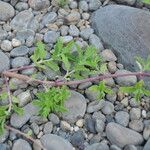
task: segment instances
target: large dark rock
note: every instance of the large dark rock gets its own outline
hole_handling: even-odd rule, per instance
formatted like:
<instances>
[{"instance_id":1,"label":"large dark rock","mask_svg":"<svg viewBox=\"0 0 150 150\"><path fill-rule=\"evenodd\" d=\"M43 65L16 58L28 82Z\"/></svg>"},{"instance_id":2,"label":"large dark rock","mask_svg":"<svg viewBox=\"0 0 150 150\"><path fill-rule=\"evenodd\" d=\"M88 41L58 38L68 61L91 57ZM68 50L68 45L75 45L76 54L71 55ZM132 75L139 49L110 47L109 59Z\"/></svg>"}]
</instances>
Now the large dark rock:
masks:
<instances>
[{"instance_id":1,"label":"large dark rock","mask_svg":"<svg viewBox=\"0 0 150 150\"><path fill-rule=\"evenodd\" d=\"M131 71L136 71L139 69L137 63L136 65L135 56L139 56L143 58L147 58L148 55L150 55L150 13L147 11L127 6L114 5L110 5L96 11L93 15L92 18L92 23L93 27L98 35L105 44L105 46L112 49L118 58L118 61L122 63L125 67ZM146 85L150 84L150 79L148 84L148 81Z\"/></svg>"}]
</instances>

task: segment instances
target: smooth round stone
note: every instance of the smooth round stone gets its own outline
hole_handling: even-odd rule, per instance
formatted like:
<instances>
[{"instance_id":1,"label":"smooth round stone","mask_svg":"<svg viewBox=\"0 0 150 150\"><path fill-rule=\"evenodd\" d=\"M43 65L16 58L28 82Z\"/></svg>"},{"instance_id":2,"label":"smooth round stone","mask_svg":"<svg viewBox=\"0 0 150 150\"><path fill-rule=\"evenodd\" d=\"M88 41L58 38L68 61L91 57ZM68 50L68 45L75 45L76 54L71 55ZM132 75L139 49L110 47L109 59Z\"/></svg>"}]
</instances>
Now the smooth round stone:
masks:
<instances>
[{"instance_id":1,"label":"smooth round stone","mask_svg":"<svg viewBox=\"0 0 150 150\"><path fill-rule=\"evenodd\" d=\"M84 11L88 11L88 3L85 1L79 1L79 8Z\"/></svg>"},{"instance_id":2,"label":"smooth round stone","mask_svg":"<svg viewBox=\"0 0 150 150\"><path fill-rule=\"evenodd\" d=\"M29 48L25 46L19 46L21 47L14 48L10 53L10 54L12 57L25 56L27 53L28 55L29 49Z\"/></svg>"},{"instance_id":3,"label":"smooth round stone","mask_svg":"<svg viewBox=\"0 0 150 150\"><path fill-rule=\"evenodd\" d=\"M18 2L15 6L15 8L19 11L27 10L28 8L28 4L24 2Z\"/></svg>"},{"instance_id":4,"label":"smooth round stone","mask_svg":"<svg viewBox=\"0 0 150 150\"><path fill-rule=\"evenodd\" d=\"M52 43L52 44L56 42L56 41L60 35L60 33L55 31L47 31L49 32L45 33L44 38L44 42L48 43Z\"/></svg>"},{"instance_id":5,"label":"smooth round stone","mask_svg":"<svg viewBox=\"0 0 150 150\"><path fill-rule=\"evenodd\" d=\"M4 70L8 70L10 66L10 61L7 55L1 51L0 52L0 72L1 74Z\"/></svg>"},{"instance_id":6,"label":"smooth round stone","mask_svg":"<svg viewBox=\"0 0 150 150\"><path fill-rule=\"evenodd\" d=\"M8 34L4 29L3 31L0 27L0 40L2 40L7 39L5 38L9 35Z\"/></svg>"},{"instance_id":7,"label":"smooth round stone","mask_svg":"<svg viewBox=\"0 0 150 150\"><path fill-rule=\"evenodd\" d=\"M144 128L144 124L141 119L139 120L133 120L129 123L129 127L134 130L138 132L142 132Z\"/></svg>"},{"instance_id":8,"label":"smooth round stone","mask_svg":"<svg viewBox=\"0 0 150 150\"><path fill-rule=\"evenodd\" d=\"M17 39L13 38L12 41L12 45L13 47L17 47L21 45L21 41Z\"/></svg>"},{"instance_id":9,"label":"smooth round stone","mask_svg":"<svg viewBox=\"0 0 150 150\"><path fill-rule=\"evenodd\" d=\"M74 25L70 25L69 32L70 35L73 36L79 36L79 29Z\"/></svg>"},{"instance_id":10,"label":"smooth round stone","mask_svg":"<svg viewBox=\"0 0 150 150\"><path fill-rule=\"evenodd\" d=\"M114 112L114 106L111 102L105 101L104 106L102 109L102 112L107 115L108 115Z\"/></svg>"},{"instance_id":11,"label":"smooth round stone","mask_svg":"<svg viewBox=\"0 0 150 150\"><path fill-rule=\"evenodd\" d=\"M59 136L52 134L46 134L42 136L40 140L44 147L48 150L73 150L73 146L66 140Z\"/></svg>"},{"instance_id":12,"label":"smooth round stone","mask_svg":"<svg viewBox=\"0 0 150 150\"><path fill-rule=\"evenodd\" d=\"M20 139L16 141L15 142L13 145L12 150L32 150L32 149L29 143L26 141L22 139Z\"/></svg>"},{"instance_id":13,"label":"smooth round stone","mask_svg":"<svg viewBox=\"0 0 150 150\"><path fill-rule=\"evenodd\" d=\"M52 132L53 128L53 126L52 122L47 122L44 126L43 132L45 133L43 134L48 134Z\"/></svg>"},{"instance_id":14,"label":"smooth round stone","mask_svg":"<svg viewBox=\"0 0 150 150\"><path fill-rule=\"evenodd\" d=\"M1 49L4 51L10 51L12 49L12 45L10 41L9 40L6 40L2 41L1 45Z\"/></svg>"},{"instance_id":15,"label":"smooth round stone","mask_svg":"<svg viewBox=\"0 0 150 150\"><path fill-rule=\"evenodd\" d=\"M92 118L87 118L85 121L85 126L88 131L92 133L96 134L96 132L97 132L95 128L96 120Z\"/></svg>"},{"instance_id":16,"label":"smooth round stone","mask_svg":"<svg viewBox=\"0 0 150 150\"><path fill-rule=\"evenodd\" d=\"M9 133L6 129L4 132L0 137L0 143L4 143L7 139L9 135Z\"/></svg>"},{"instance_id":17,"label":"smooth round stone","mask_svg":"<svg viewBox=\"0 0 150 150\"><path fill-rule=\"evenodd\" d=\"M30 59L25 57L17 57L13 59L11 63L12 67L15 68L23 66L29 65L30 61Z\"/></svg>"},{"instance_id":18,"label":"smooth round stone","mask_svg":"<svg viewBox=\"0 0 150 150\"><path fill-rule=\"evenodd\" d=\"M88 27L89 28L85 28L81 30L80 35L82 38L86 40L89 39L90 35L94 33L94 30L92 28Z\"/></svg>"},{"instance_id":19,"label":"smooth round stone","mask_svg":"<svg viewBox=\"0 0 150 150\"><path fill-rule=\"evenodd\" d=\"M92 10L93 11L98 9L102 4L100 0L90 0L89 6L89 10Z\"/></svg>"},{"instance_id":20,"label":"smooth round stone","mask_svg":"<svg viewBox=\"0 0 150 150\"><path fill-rule=\"evenodd\" d=\"M57 115L53 113L51 113L48 117L49 120L55 125L59 124L60 121Z\"/></svg>"},{"instance_id":21,"label":"smooth round stone","mask_svg":"<svg viewBox=\"0 0 150 150\"><path fill-rule=\"evenodd\" d=\"M63 35L62 40L64 44L68 43L73 40L73 37L71 36L64 36Z\"/></svg>"},{"instance_id":22,"label":"smooth round stone","mask_svg":"<svg viewBox=\"0 0 150 150\"><path fill-rule=\"evenodd\" d=\"M13 17L15 15L15 11L13 7L8 3L0 1L0 21L6 21Z\"/></svg>"},{"instance_id":23,"label":"smooth round stone","mask_svg":"<svg viewBox=\"0 0 150 150\"><path fill-rule=\"evenodd\" d=\"M140 108L132 108L130 111L130 119L132 120L136 120L140 119L141 115L141 111Z\"/></svg>"}]
</instances>

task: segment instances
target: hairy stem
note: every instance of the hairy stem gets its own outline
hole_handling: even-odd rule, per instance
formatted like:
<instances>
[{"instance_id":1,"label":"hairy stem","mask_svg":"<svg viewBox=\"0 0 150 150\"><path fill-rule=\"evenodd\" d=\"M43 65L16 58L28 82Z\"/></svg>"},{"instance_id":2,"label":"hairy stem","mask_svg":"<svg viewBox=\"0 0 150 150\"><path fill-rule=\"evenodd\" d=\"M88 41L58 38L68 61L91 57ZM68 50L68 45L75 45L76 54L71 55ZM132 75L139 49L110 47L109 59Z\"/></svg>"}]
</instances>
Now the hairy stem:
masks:
<instances>
[{"instance_id":1,"label":"hairy stem","mask_svg":"<svg viewBox=\"0 0 150 150\"><path fill-rule=\"evenodd\" d=\"M43 144L38 143L35 139L28 135L22 132L21 131L14 128L10 126L6 125L5 126L6 129L16 133L17 134L21 135L27 139L33 142L34 143L35 143L41 148L44 150L47 150L41 145Z\"/></svg>"},{"instance_id":2,"label":"hairy stem","mask_svg":"<svg viewBox=\"0 0 150 150\"><path fill-rule=\"evenodd\" d=\"M5 76L4 76L6 87L7 92L8 96L9 103L8 112L9 114L11 112L12 106L12 99L9 85L9 78Z\"/></svg>"}]
</instances>

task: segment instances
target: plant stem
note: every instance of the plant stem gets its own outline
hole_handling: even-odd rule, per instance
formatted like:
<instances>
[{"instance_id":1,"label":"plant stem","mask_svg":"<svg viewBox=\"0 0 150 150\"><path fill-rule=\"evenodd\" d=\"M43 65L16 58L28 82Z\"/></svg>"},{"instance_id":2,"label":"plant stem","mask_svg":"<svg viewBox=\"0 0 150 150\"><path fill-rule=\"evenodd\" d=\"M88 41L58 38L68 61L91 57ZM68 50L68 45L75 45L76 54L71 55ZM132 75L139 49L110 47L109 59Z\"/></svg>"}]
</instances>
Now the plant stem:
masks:
<instances>
[{"instance_id":1,"label":"plant stem","mask_svg":"<svg viewBox=\"0 0 150 150\"><path fill-rule=\"evenodd\" d=\"M21 131L14 128L10 126L6 125L5 126L6 129L14 132L18 134L23 136L24 137L28 139L34 143L35 143L41 148L44 150L47 150L41 145L43 144L38 143L35 139L28 135L22 132Z\"/></svg>"},{"instance_id":2,"label":"plant stem","mask_svg":"<svg viewBox=\"0 0 150 150\"><path fill-rule=\"evenodd\" d=\"M4 77L6 85L6 89L8 94L9 105L8 109L8 113L10 113L12 108L12 99L9 85L9 78L5 76Z\"/></svg>"},{"instance_id":3,"label":"plant stem","mask_svg":"<svg viewBox=\"0 0 150 150\"><path fill-rule=\"evenodd\" d=\"M3 72L3 74L4 76L17 78L24 81L29 83L31 82L35 82L40 84L44 84L54 86L70 85L75 85L91 81L102 80L110 78L118 77L133 76L146 76L150 77L150 73L140 72L136 72L121 74L115 74L105 75L101 75L94 77L90 77L85 79L72 81L63 81L59 82L53 81L45 81L31 78L31 77L24 75L19 74L12 72L7 71Z\"/></svg>"},{"instance_id":4,"label":"plant stem","mask_svg":"<svg viewBox=\"0 0 150 150\"><path fill-rule=\"evenodd\" d=\"M24 70L29 69L36 67L35 65L31 65L27 66L24 66L12 69L8 70L8 71L12 72Z\"/></svg>"}]
</instances>

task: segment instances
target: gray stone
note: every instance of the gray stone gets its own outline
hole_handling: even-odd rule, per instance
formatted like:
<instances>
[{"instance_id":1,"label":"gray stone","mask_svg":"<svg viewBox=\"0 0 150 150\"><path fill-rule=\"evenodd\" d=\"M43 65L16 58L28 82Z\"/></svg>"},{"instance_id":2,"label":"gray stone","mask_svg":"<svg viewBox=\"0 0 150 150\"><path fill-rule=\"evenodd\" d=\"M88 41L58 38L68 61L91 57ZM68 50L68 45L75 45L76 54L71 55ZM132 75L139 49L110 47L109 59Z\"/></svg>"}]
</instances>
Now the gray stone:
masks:
<instances>
[{"instance_id":1,"label":"gray stone","mask_svg":"<svg viewBox=\"0 0 150 150\"><path fill-rule=\"evenodd\" d=\"M78 86L78 90L79 89L83 90L89 88L92 84L92 82L84 82L86 83L82 83Z\"/></svg>"},{"instance_id":2,"label":"gray stone","mask_svg":"<svg viewBox=\"0 0 150 150\"><path fill-rule=\"evenodd\" d=\"M32 149L29 143L26 141L22 139L19 139L16 141L15 142L13 145L12 150L32 150Z\"/></svg>"},{"instance_id":3,"label":"gray stone","mask_svg":"<svg viewBox=\"0 0 150 150\"><path fill-rule=\"evenodd\" d=\"M30 119L30 123L35 123L39 125L43 124L49 121L48 120L46 117L38 116L36 115L38 114L31 116Z\"/></svg>"},{"instance_id":4,"label":"gray stone","mask_svg":"<svg viewBox=\"0 0 150 150\"><path fill-rule=\"evenodd\" d=\"M4 143L7 139L9 135L9 133L6 129L4 132L0 137L0 143Z\"/></svg>"},{"instance_id":5,"label":"gray stone","mask_svg":"<svg viewBox=\"0 0 150 150\"><path fill-rule=\"evenodd\" d=\"M132 108L130 111L130 119L132 120L136 120L140 119L141 115L141 111L140 108Z\"/></svg>"},{"instance_id":6,"label":"gray stone","mask_svg":"<svg viewBox=\"0 0 150 150\"><path fill-rule=\"evenodd\" d=\"M0 150L8 150L9 148L10 147L6 144L0 144Z\"/></svg>"},{"instance_id":7,"label":"gray stone","mask_svg":"<svg viewBox=\"0 0 150 150\"><path fill-rule=\"evenodd\" d=\"M79 36L79 29L74 25L70 25L69 32L70 35L73 36Z\"/></svg>"},{"instance_id":8,"label":"gray stone","mask_svg":"<svg viewBox=\"0 0 150 150\"><path fill-rule=\"evenodd\" d=\"M149 140L148 139L150 136L150 124L146 126L145 127L143 132L143 136L145 140Z\"/></svg>"},{"instance_id":9,"label":"gray stone","mask_svg":"<svg viewBox=\"0 0 150 150\"><path fill-rule=\"evenodd\" d=\"M43 132L45 133L43 134L48 134L52 132L53 128L53 126L52 122L47 122L44 126Z\"/></svg>"},{"instance_id":10,"label":"gray stone","mask_svg":"<svg viewBox=\"0 0 150 150\"><path fill-rule=\"evenodd\" d=\"M139 145L143 143L143 139L142 135L135 131L124 127L118 124L112 122L110 123L106 126L106 133L107 137L111 143L116 145L122 148L126 145L132 144L135 145Z\"/></svg>"},{"instance_id":11,"label":"gray stone","mask_svg":"<svg viewBox=\"0 0 150 150\"><path fill-rule=\"evenodd\" d=\"M113 74L114 73L117 71L117 66L116 62L112 61L111 61L109 62L108 63L108 71Z\"/></svg>"},{"instance_id":12,"label":"gray stone","mask_svg":"<svg viewBox=\"0 0 150 150\"><path fill-rule=\"evenodd\" d=\"M116 101L117 95L115 92L111 94L106 94L106 99L111 102L114 103Z\"/></svg>"},{"instance_id":13,"label":"gray stone","mask_svg":"<svg viewBox=\"0 0 150 150\"><path fill-rule=\"evenodd\" d=\"M79 1L79 8L84 11L88 11L88 3L87 2L83 0L84 1Z\"/></svg>"},{"instance_id":14,"label":"gray stone","mask_svg":"<svg viewBox=\"0 0 150 150\"><path fill-rule=\"evenodd\" d=\"M101 101L95 100L97 101L94 101L90 103L89 104L87 108L87 112L90 113L92 113L98 111L103 108L105 103L104 100L99 100Z\"/></svg>"},{"instance_id":15,"label":"gray stone","mask_svg":"<svg viewBox=\"0 0 150 150\"><path fill-rule=\"evenodd\" d=\"M66 36L68 33L69 27L64 25L63 24L60 28L60 31L62 36Z\"/></svg>"},{"instance_id":16,"label":"gray stone","mask_svg":"<svg viewBox=\"0 0 150 150\"><path fill-rule=\"evenodd\" d=\"M48 117L51 122L55 125L59 124L60 121L57 115L53 113L51 113Z\"/></svg>"},{"instance_id":17,"label":"gray stone","mask_svg":"<svg viewBox=\"0 0 150 150\"><path fill-rule=\"evenodd\" d=\"M17 57L13 59L11 63L12 67L15 68L24 66L29 65L30 61L30 59L25 57Z\"/></svg>"},{"instance_id":18,"label":"gray stone","mask_svg":"<svg viewBox=\"0 0 150 150\"><path fill-rule=\"evenodd\" d=\"M129 114L128 113L123 111L120 111L116 113L115 118L116 122L120 124L121 125L126 127L128 125L129 121Z\"/></svg>"},{"instance_id":19,"label":"gray stone","mask_svg":"<svg viewBox=\"0 0 150 150\"><path fill-rule=\"evenodd\" d=\"M48 13L43 17L42 22L43 25L47 25L47 24L55 22L57 18L57 14L55 12L51 12L49 13Z\"/></svg>"},{"instance_id":20,"label":"gray stone","mask_svg":"<svg viewBox=\"0 0 150 150\"><path fill-rule=\"evenodd\" d=\"M98 9L102 4L100 0L90 0L89 6L89 10L93 10L93 11Z\"/></svg>"},{"instance_id":21,"label":"gray stone","mask_svg":"<svg viewBox=\"0 0 150 150\"><path fill-rule=\"evenodd\" d=\"M28 4L24 2L18 2L15 6L15 8L19 11L23 11L28 9Z\"/></svg>"},{"instance_id":22,"label":"gray stone","mask_svg":"<svg viewBox=\"0 0 150 150\"><path fill-rule=\"evenodd\" d=\"M28 2L31 8L33 8L35 10L41 10L49 7L50 5L50 1L48 0L29 0L29 2Z\"/></svg>"},{"instance_id":23,"label":"gray stone","mask_svg":"<svg viewBox=\"0 0 150 150\"><path fill-rule=\"evenodd\" d=\"M85 113L86 109L86 101L84 97L84 96L79 93L75 91L71 91L71 96L67 99L69 100L65 101L65 107L69 110L66 112L62 113L62 117L63 119L68 121L69 122L73 123L77 121L78 117L83 117Z\"/></svg>"},{"instance_id":24,"label":"gray stone","mask_svg":"<svg viewBox=\"0 0 150 150\"><path fill-rule=\"evenodd\" d=\"M85 150L109 150L109 146L107 144L103 143L95 143L91 145L86 147Z\"/></svg>"},{"instance_id":25,"label":"gray stone","mask_svg":"<svg viewBox=\"0 0 150 150\"><path fill-rule=\"evenodd\" d=\"M101 53L102 57L103 57L104 61L109 61L107 62L112 61L116 61L117 59L113 52L111 50L107 49L105 51L104 49Z\"/></svg>"},{"instance_id":26,"label":"gray stone","mask_svg":"<svg viewBox=\"0 0 150 150\"><path fill-rule=\"evenodd\" d=\"M129 124L129 128L130 128L138 132L142 132L144 128L144 124L141 119L139 120L132 120Z\"/></svg>"},{"instance_id":27,"label":"gray stone","mask_svg":"<svg viewBox=\"0 0 150 150\"><path fill-rule=\"evenodd\" d=\"M105 115L103 115L99 110L98 112L94 112L92 116L92 118L96 119L101 120L104 122L106 122L106 118Z\"/></svg>"},{"instance_id":28,"label":"gray stone","mask_svg":"<svg viewBox=\"0 0 150 150\"><path fill-rule=\"evenodd\" d=\"M1 45L1 49L4 51L10 51L12 49L12 45L10 41L9 40L6 40L2 41Z\"/></svg>"},{"instance_id":29,"label":"gray stone","mask_svg":"<svg viewBox=\"0 0 150 150\"><path fill-rule=\"evenodd\" d=\"M24 112L24 114L23 115L19 115L15 113L12 114L10 119L10 123L13 127L17 128L21 128L32 116L37 114L38 112L38 108L31 103L27 104L24 108L23 106Z\"/></svg>"},{"instance_id":30,"label":"gray stone","mask_svg":"<svg viewBox=\"0 0 150 150\"><path fill-rule=\"evenodd\" d=\"M149 139L145 145L143 150L149 150L150 146L150 137Z\"/></svg>"},{"instance_id":31,"label":"gray stone","mask_svg":"<svg viewBox=\"0 0 150 150\"><path fill-rule=\"evenodd\" d=\"M104 106L102 109L102 112L106 115L108 115L114 112L114 106L111 102L105 101Z\"/></svg>"},{"instance_id":32,"label":"gray stone","mask_svg":"<svg viewBox=\"0 0 150 150\"><path fill-rule=\"evenodd\" d=\"M133 145L129 145L125 146L124 150L137 150L137 148Z\"/></svg>"},{"instance_id":33,"label":"gray stone","mask_svg":"<svg viewBox=\"0 0 150 150\"><path fill-rule=\"evenodd\" d=\"M116 77L115 79L118 85L123 86L129 86L134 85L137 81L137 77L135 76L126 76L122 77ZM119 70L115 72L117 73L115 74L127 74L132 72L125 70Z\"/></svg>"},{"instance_id":34,"label":"gray stone","mask_svg":"<svg viewBox=\"0 0 150 150\"><path fill-rule=\"evenodd\" d=\"M92 133L96 134L96 132L97 132L95 128L96 120L92 118L86 118L85 122L85 126L88 131Z\"/></svg>"},{"instance_id":35,"label":"gray stone","mask_svg":"<svg viewBox=\"0 0 150 150\"><path fill-rule=\"evenodd\" d=\"M93 34L91 34L89 38L89 43L97 48L98 52L102 51L104 48L102 43L100 39L97 35Z\"/></svg>"},{"instance_id":36,"label":"gray stone","mask_svg":"<svg viewBox=\"0 0 150 150\"><path fill-rule=\"evenodd\" d=\"M122 63L125 67L127 69L131 71L136 71L140 70L135 60L135 56L139 56L146 59L150 52L149 46L150 48L150 32L149 28L150 24L150 13L147 11L131 7L118 5L109 5L96 11L92 17L91 16L93 27L98 35L107 46L113 50L116 55L118 59L118 62ZM150 81L148 78L145 83L147 84L145 85L150 85Z\"/></svg>"},{"instance_id":37,"label":"gray stone","mask_svg":"<svg viewBox=\"0 0 150 150\"><path fill-rule=\"evenodd\" d=\"M8 3L0 1L0 21L6 21L13 17L15 15L15 11L13 7Z\"/></svg>"},{"instance_id":38,"label":"gray stone","mask_svg":"<svg viewBox=\"0 0 150 150\"><path fill-rule=\"evenodd\" d=\"M8 70L10 66L10 61L7 55L1 51L0 52L0 72L1 74L4 70Z\"/></svg>"},{"instance_id":39,"label":"gray stone","mask_svg":"<svg viewBox=\"0 0 150 150\"><path fill-rule=\"evenodd\" d=\"M73 150L73 148L71 144L66 140L59 136L51 134L46 134L42 136L40 140L41 140L41 142L46 149L49 150Z\"/></svg>"},{"instance_id":40,"label":"gray stone","mask_svg":"<svg viewBox=\"0 0 150 150\"><path fill-rule=\"evenodd\" d=\"M86 40L89 39L90 35L94 33L94 30L92 28L88 27L89 28L85 28L81 30L80 35L82 38Z\"/></svg>"},{"instance_id":41,"label":"gray stone","mask_svg":"<svg viewBox=\"0 0 150 150\"><path fill-rule=\"evenodd\" d=\"M25 46L19 46L21 47L14 48L10 53L10 54L12 57L25 56L27 53L28 55L29 49L29 48Z\"/></svg>"},{"instance_id":42,"label":"gray stone","mask_svg":"<svg viewBox=\"0 0 150 150\"><path fill-rule=\"evenodd\" d=\"M40 129L38 125L34 122L30 125L30 126L33 131L34 134L37 135L39 134Z\"/></svg>"},{"instance_id":43,"label":"gray stone","mask_svg":"<svg viewBox=\"0 0 150 150\"><path fill-rule=\"evenodd\" d=\"M101 119L96 119L95 127L96 131L102 133L103 132L105 128L105 124L104 121L100 120Z\"/></svg>"},{"instance_id":44,"label":"gray stone","mask_svg":"<svg viewBox=\"0 0 150 150\"><path fill-rule=\"evenodd\" d=\"M32 12L28 10L23 10L25 11L22 11L16 15L10 23L11 27L15 30L17 30L20 31L18 30L28 29L30 24L31 24L31 22L34 16Z\"/></svg>"},{"instance_id":45,"label":"gray stone","mask_svg":"<svg viewBox=\"0 0 150 150\"><path fill-rule=\"evenodd\" d=\"M60 33L55 31L47 31L49 32L45 33L44 38L44 42L48 43L52 43L52 44L56 42L56 41L60 35Z\"/></svg>"},{"instance_id":46,"label":"gray stone","mask_svg":"<svg viewBox=\"0 0 150 150\"><path fill-rule=\"evenodd\" d=\"M121 150L118 146L114 145L111 145L110 148L110 150Z\"/></svg>"},{"instance_id":47,"label":"gray stone","mask_svg":"<svg viewBox=\"0 0 150 150\"><path fill-rule=\"evenodd\" d=\"M98 92L94 91L89 87L89 88L85 90L86 97L90 100L93 101L98 99Z\"/></svg>"},{"instance_id":48,"label":"gray stone","mask_svg":"<svg viewBox=\"0 0 150 150\"><path fill-rule=\"evenodd\" d=\"M0 27L0 40L2 40L7 39L5 38L9 35L8 34L4 29L3 31Z\"/></svg>"},{"instance_id":49,"label":"gray stone","mask_svg":"<svg viewBox=\"0 0 150 150\"><path fill-rule=\"evenodd\" d=\"M16 97L19 99L19 103L17 104L21 107L24 106L32 100L32 98L30 92L31 91L26 91L21 93Z\"/></svg>"},{"instance_id":50,"label":"gray stone","mask_svg":"<svg viewBox=\"0 0 150 150\"><path fill-rule=\"evenodd\" d=\"M73 40L73 37L69 35L67 36L65 36L61 37L64 44L68 43Z\"/></svg>"}]
</instances>

